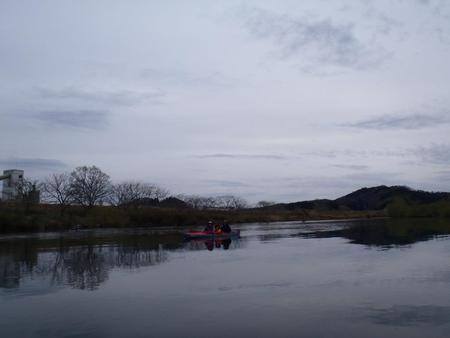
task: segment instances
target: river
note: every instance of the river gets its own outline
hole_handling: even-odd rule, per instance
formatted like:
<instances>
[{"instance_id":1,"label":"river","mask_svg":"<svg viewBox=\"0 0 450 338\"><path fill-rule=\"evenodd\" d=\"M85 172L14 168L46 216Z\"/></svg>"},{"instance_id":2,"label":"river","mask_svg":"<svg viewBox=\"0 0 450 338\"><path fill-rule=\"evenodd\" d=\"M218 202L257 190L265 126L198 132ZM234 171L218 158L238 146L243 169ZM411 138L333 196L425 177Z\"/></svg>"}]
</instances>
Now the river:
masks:
<instances>
[{"instance_id":1,"label":"river","mask_svg":"<svg viewBox=\"0 0 450 338\"><path fill-rule=\"evenodd\" d=\"M184 241L179 229L104 229L0 236L0 337L13 337L395 337L450 337L450 220L397 220L335 221L305 223L297 222L254 224L245 224L232 227L241 229L241 238L224 241Z\"/></svg>"}]
</instances>

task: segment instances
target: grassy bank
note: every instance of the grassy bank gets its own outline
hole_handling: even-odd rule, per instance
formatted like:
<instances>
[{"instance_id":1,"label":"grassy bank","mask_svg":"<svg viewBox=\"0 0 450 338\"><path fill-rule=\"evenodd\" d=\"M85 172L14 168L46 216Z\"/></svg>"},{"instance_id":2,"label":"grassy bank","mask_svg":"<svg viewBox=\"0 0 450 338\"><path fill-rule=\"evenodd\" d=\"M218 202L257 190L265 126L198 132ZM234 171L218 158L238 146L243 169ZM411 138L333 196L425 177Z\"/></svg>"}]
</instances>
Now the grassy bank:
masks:
<instances>
[{"instance_id":1,"label":"grassy bank","mask_svg":"<svg viewBox=\"0 0 450 338\"><path fill-rule=\"evenodd\" d=\"M387 210L387 214L391 217L406 218L423 217L427 217L450 218L450 201L446 200L442 200L430 203L415 203L408 200L408 199L397 197L388 205Z\"/></svg>"},{"instance_id":2,"label":"grassy bank","mask_svg":"<svg viewBox=\"0 0 450 338\"><path fill-rule=\"evenodd\" d=\"M120 208L108 206L99 206L89 209L76 206L70 206L62 213L60 208L54 205L45 205L25 206L20 204L12 205L2 204L0 208L0 232L27 232L64 230L79 226L85 228L146 226L150 227L161 226L187 226L204 225L209 220L221 221L225 219L232 223L261 222L308 220L329 219L364 218L385 216L385 212L379 211L322 211L310 210L306 212L302 210L294 211L271 211L260 209L222 210L208 210L184 209L149 207L127 208Z\"/></svg>"}]
</instances>

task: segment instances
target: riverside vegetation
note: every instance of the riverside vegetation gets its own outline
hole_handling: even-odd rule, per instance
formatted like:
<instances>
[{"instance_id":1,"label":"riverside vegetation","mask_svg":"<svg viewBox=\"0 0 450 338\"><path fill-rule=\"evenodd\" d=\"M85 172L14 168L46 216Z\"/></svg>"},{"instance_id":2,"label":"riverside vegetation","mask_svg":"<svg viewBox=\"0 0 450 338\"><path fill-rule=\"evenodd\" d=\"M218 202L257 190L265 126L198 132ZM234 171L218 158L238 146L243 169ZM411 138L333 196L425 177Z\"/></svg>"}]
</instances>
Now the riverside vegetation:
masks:
<instances>
[{"instance_id":1,"label":"riverside vegetation","mask_svg":"<svg viewBox=\"0 0 450 338\"><path fill-rule=\"evenodd\" d=\"M89 167L77 167L72 173L54 174L42 182L34 181L26 181L17 189L20 193L16 201L0 203L0 232L41 231L99 227L166 226L183 226L202 225L212 219L218 221L227 220L232 223L261 222L384 217L450 217L450 193L417 191L403 186L363 188L334 200L322 199L290 203L278 203L262 201L251 207L244 199L234 196L204 197L198 196L172 195L167 190L156 185L133 182L111 183L110 177L95 166ZM37 187L41 190L43 203L34 205L28 197L29 192Z\"/></svg>"}]
</instances>

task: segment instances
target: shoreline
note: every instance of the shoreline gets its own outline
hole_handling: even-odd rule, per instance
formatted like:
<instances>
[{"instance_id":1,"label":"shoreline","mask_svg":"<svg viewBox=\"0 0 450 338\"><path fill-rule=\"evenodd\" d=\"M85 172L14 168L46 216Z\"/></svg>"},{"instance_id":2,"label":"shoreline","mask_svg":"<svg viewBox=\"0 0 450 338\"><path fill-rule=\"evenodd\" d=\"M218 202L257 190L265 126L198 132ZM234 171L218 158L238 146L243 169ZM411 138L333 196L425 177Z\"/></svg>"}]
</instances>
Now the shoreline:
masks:
<instances>
[{"instance_id":1,"label":"shoreline","mask_svg":"<svg viewBox=\"0 0 450 338\"><path fill-rule=\"evenodd\" d=\"M220 223L226 220L231 224L283 222L322 222L380 218L387 217L385 211L362 211L340 210L329 211L309 210L285 211L273 211L261 209L221 210L208 209L204 210L148 207L126 209L109 206L99 206L88 209L76 206L69 207L63 211L55 205L37 205L30 208L25 208L19 205L0 205L0 234L17 233L35 233L78 229L127 228L174 228L202 226L210 220Z\"/></svg>"},{"instance_id":2,"label":"shoreline","mask_svg":"<svg viewBox=\"0 0 450 338\"><path fill-rule=\"evenodd\" d=\"M47 230L41 231L19 232L0 232L0 240L13 238L28 237L34 235L38 236L43 235L61 234L63 233L74 234L94 231L107 232L118 231L122 232L127 230L134 231L176 232L181 230L194 229L203 225L159 226L152 226L138 225L136 226L110 227L104 226L94 227L90 227L75 229ZM300 220L284 221L251 222L241 223L233 223L229 226L242 226L258 224L275 224L280 225L299 224L312 225L317 224L354 222L372 220L392 219L392 217L386 216L376 217L366 218L362 217L356 218L330 219L317 219L304 221Z\"/></svg>"}]
</instances>

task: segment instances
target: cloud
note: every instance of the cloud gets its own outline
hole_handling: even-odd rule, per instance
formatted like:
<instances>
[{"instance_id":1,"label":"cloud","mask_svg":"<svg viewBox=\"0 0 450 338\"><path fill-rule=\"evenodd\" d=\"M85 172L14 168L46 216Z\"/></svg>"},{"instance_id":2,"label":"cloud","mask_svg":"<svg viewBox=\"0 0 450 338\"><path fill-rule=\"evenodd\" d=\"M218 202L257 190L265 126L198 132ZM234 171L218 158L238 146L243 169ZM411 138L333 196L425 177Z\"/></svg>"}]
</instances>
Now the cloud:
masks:
<instances>
[{"instance_id":1,"label":"cloud","mask_svg":"<svg viewBox=\"0 0 450 338\"><path fill-rule=\"evenodd\" d=\"M341 149L331 150L320 152L303 153L306 155L328 158L337 158L343 156L359 159L378 157L397 158L405 159L402 164L409 165L418 165L423 166L424 163L429 164L441 164L445 165L450 164L450 144L432 144L427 146L406 148L405 149L389 150L378 150L356 151ZM332 166L337 168L357 170L363 170L370 169L366 166L362 165L355 165L337 164Z\"/></svg>"},{"instance_id":2,"label":"cloud","mask_svg":"<svg viewBox=\"0 0 450 338\"><path fill-rule=\"evenodd\" d=\"M313 20L305 18L295 18L288 15L279 15L260 9L252 9L245 17L245 26L253 36L259 39L271 40L281 48L279 55L283 58L295 56L306 57L309 62L316 66L321 65L337 66L342 68L363 69L378 65L385 58L380 47L370 47L364 43L356 36L353 24L337 24L329 19Z\"/></svg>"},{"instance_id":3,"label":"cloud","mask_svg":"<svg viewBox=\"0 0 450 338\"><path fill-rule=\"evenodd\" d=\"M411 130L427 128L438 126L445 124L450 124L450 115L446 114L412 114L410 115L384 115L361 121L354 123L345 124L344 126L353 127L351 128L370 129L380 130L387 129L402 129Z\"/></svg>"},{"instance_id":4,"label":"cloud","mask_svg":"<svg viewBox=\"0 0 450 338\"><path fill-rule=\"evenodd\" d=\"M411 156L411 150L391 150L387 149L377 150L365 150L343 149L328 149L326 150L319 150L299 153L299 155L306 156L313 156L332 159L340 157L363 158L378 157L398 157L402 158L406 157Z\"/></svg>"},{"instance_id":5,"label":"cloud","mask_svg":"<svg viewBox=\"0 0 450 338\"><path fill-rule=\"evenodd\" d=\"M0 165L7 168L22 168L43 169L47 169L56 170L66 168L67 166L65 163L59 160L52 159L34 158L21 158L11 157L4 159L0 159Z\"/></svg>"},{"instance_id":6,"label":"cloud","mask_svg":"<svg viewBox=\"0 0 450 338\"><path fill-rule=\"evenodd\" d=\"M146 68L141 71L140 75L143 79L154 80L159 83L180 85L195 86L201 86L203 85L215 87L223 87L230 86L232 82L230 79L226 79L221 73L217 72L213 72L206 75L201 75L183 71L170 71L153 68Z\"/></svg>"},{"instance_id":7,"label":"cloud","mask_svg":"<svg viewBox=\"0 0 450 338\"><path fill-rule=\"evenodd\" d=\"M436 177L437 181L442 182L450 182L450 170L444 170L436 172Z\"/></svg>"},{"instance_id":8,"label":"cloud","mask_svg":"<svg viewBox=\"0 0 450 338\"><path fill-rule=\"evenodd\" d=\"M66 87L61 89L35 88L39 96L46 99L52 99L65 100L67 99L78 100L86 102L94 102L111 105L131 106L142 103L161 103L161 99L166 95L160 91L149 91L145 92L128 90L102 91L96 90L85 90L72 87Z\"/></svg>"},{"instance_id":9,"label":"cloud","mask_svg":"<svg viewBox=\"0 0 450 338\"><path fill-rule=\"evenodd\" d=\"M393 172L369 172L365 173L352 173L343 175L331 176L326 176L288 177L287 176L276 180L283 183L287 186L295 187L295 185L317 187L321 186L332 187L348 187L356 184L359 185L391 185L398 184L401 174Z\"/></svg>"},{"instance_id":10,"label":"cloud","mask_svg":"<svg viewBox=\"0 0 450 338\"><path fill-rule=\"evenodd\" d=\"M270 197L271 199L289 201L295 201L322 198L338 198L362 187L366 187L384 185L402 185L413 186L410 182L403 179L401 173L380 171L378 172L361 172L332 176L333 175L301 176L267 177L264 181L264 187L277 188L277 194Z\"/></svg>"},{"instance_id":11,"label":"cloud","mask_svg":"<svg viewBox=\"0 0 450 338\"><path fill-rule=\"evenodd\" d=\"M364 165L352 165L339 164L335 165L331 165L334 167L342 169L347 169L359 171L363 170L367 170L368 168L368 166Z\"/></svg>"},{"instance_id":12,"label":"cloud","mask_svg":"<svg viewBox=\"0 0 450 338\"><path fill-rule=\"evenodd\" d=\"M359 159L364 159L376 157L403 158L407 158L412 156L416 156L419 151L418 149L405 149L391 150L387 149L377 150L364 150L342 149L329 149L325 150L301 151L291 154L266 154L256 153L252 154L234 153L218 153L195 155L192 157L203 159L234 159L238 160L242 159L255 160L259 159L272 160L288 160L303 159L311 157L325 158L331 160L333 159L338 160L343 157L352 158L355 162ZM357 171L363 171L369 169L368 165L348 164L329 164L332 167Z\"/></svg>"},{"instance_id":13,"label":"cloud","mask_svg":"<svg viewBox=\"0 0 450 338\"><path fill-rule=\"evenodd\" d=\"M89 110L81 110L77 111L43 111L31 114L30 115L32 118L51 127L62 127L74 129L94 130L103 129L108 125L108 113L103 111Z\"/></svg>"},{"instance_id":14,"label":"cloud","mask_svg":"<svg viewBox=\"0 0 450 338\"><path fill-rule=\"evenodd\" d=\"M411 150L411 153L417 157L418 157L422 164L423 163L446 164L444 165L450 164L450 144L433 144L427 147L421 147Z\"/></svg>"},{"instance_id":15,"label":"cloud","mask_svg":"<svg viewBox=\"0 0 450 338\"><path fill-rule=\"evenodd\" d=\"M350 183L357 183L361 185L367 185L365 186L372 185L376 186L379 185L396 185L400 184L405 185L411 185L404 180L400 172L392 172L377 172L357 173L347 174L338 179L346 180Z\"/></svg>"},{"instance_id":16,"label":"cloud","mask_svg":"<svg viewBox=\"0 0 450 338\"><path fill-rule=\"evenodd\" d=\"M234 159L257 159L278 160L282 160L287 159L287 157L283 155L269 154L240 154L220 153L216 153L214 154L196 155L195 157L204 159L213 158Z\"/></svg>"},{"instance_id":17,"label":"cloud","mask_svg":"<svg viewBox=\"0 0 450 338\"><path fill-rule=\"evenodd\" d=\"M219 186L221 187L230 188L249 187L247 186L249 185L239 181L225 180L205 180L203 181L209 185Z\"/></svg>"}]
</instances>

